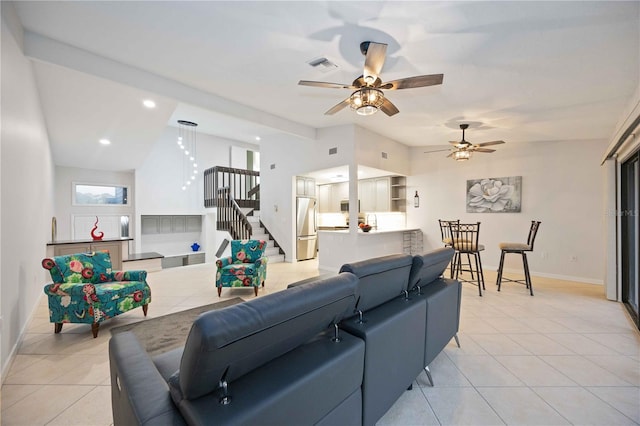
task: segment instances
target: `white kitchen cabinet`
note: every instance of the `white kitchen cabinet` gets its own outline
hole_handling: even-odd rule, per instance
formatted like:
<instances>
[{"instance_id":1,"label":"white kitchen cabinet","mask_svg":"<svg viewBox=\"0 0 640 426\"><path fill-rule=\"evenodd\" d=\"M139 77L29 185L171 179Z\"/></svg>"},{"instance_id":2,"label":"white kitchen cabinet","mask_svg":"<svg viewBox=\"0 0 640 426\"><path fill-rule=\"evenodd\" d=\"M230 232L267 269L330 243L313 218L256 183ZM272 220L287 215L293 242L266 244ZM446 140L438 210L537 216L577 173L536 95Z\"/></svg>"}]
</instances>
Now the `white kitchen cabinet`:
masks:
<instances>
[{"instance_id":1,"label":"white kitchen cabinet","mask_svg":"<svg viewBox=\"0 0 640 426\"><path fill-rule=\"evenodd\" d=\"M315 180L312 178L302 176L298 176L296 179L296 196L316 197L316 189Z\"/></svg>"},{"instance_id":2,"label":"white kitchen cabinet","mask_svg":"<svg viewBox=\"0 0 640 426\"><path fill-rule=\"evenodd\" d=\"M359 189L360 211L365 212L385 212L390 211L390 177L382 177L380 178L364 179L359 181Z\"/></svg>"},{"instance_id":3,"label":"white kitchen cabinet","mask_svg":"<svg viewBox=\"0 0 640 426\"><path fill-rule=\"evenodd\" d=\"M328 213L332 212L339 211L334 209L332 196L333 190L333 185L329 184L324 185L319 185L318 188L319 194L318 201L319 213Z\"/></svg>"}]
</instances>

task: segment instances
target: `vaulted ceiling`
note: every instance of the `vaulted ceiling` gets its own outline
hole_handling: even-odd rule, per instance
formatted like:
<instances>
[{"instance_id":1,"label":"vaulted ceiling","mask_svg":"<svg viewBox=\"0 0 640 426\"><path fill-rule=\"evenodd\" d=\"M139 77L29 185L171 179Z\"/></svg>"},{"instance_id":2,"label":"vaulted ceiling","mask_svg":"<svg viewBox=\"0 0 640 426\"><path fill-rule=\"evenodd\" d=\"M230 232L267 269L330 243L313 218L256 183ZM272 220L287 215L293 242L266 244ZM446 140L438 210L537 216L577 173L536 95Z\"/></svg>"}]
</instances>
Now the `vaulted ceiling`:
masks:
<instances>
[{"instance_id":1,"label":"vaulted ceiling","mask_svg":"<svg viewBox=\"0 0 640 426\"><path fill-rule=\"evenodd\" d=\"M472 123L465 137L472 142L501 139L510 143L611 138L640 81L640 3L603 1L543 2L435 2L233 1L79 2L15 2L15 9L25 31L24 52L33 62L55 160L60 165L78 165L76 155L83 155L86 166L98 169L134 169L168 124L175 127L178 118L198 122L199 131L256 144L255 137L286 133L313 139L316 129L353 123L411 146L439 146L460 138L459 123ZM358 47L367 40L388 44L387 59L380 75L384 81L417 75L444 73L443 85L386 92L401 113L389 118L381 112L364 118L347 109L328 117L324 112L351 94L349 90L298 86L300 79L349 83L362 74L364 59ZM111 154L96 157L96 141L106 136L113 141ZM324 56L337 67L312 67L309 62ZM141 101L150 98L157 102L154 111L142 108Z\"/></svg>"}]
</instances>

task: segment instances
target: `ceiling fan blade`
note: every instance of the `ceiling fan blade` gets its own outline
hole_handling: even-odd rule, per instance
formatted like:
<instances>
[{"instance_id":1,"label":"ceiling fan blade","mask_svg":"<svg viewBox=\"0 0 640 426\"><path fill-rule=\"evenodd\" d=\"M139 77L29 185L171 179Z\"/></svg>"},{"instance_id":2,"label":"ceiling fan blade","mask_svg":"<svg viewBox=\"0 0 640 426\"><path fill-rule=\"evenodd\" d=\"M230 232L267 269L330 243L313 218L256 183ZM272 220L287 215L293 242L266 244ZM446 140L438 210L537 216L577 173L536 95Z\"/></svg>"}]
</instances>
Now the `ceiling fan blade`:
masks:
<instances>
[{"instance_id":1,"label":"ceiling fan blade","mask_svg":"<svg viewBox=\"0 0 640 426\"><path fill-rule=\"evenodd\" d=\"M425 151L423 152L426 153L434 153L439 152L450 151L450 149L441 149L441 150Z\"/></svg>"},{"instance_id":2,"label":"ceiling fan blade","mask_svg":"<svg viewBox=\"0 0 640 426\"><path fill-rule=\"evenodd\" d=\"M457 145L461 142L459 141L449 141L450 144L455 145Z\"/></svg>"},{"instance_id":3,"label":"ceiling fan blade","mask_svg":"<svg viewBox=\"0 0 640 426\"><path fill-rule=\"evenodd\" d=\"M380 86L381 89L394 90L423 87L442 84L443 80L443 74L434 74L430 75L417 76L401 79L396 80L388 82Z\"/></svg>"},{"instance_id":4,"label":"ceiling fan blade","mask_svg":"<svg viewBox=\"0 0 640 426\"><path fill-rule=\"evenodd\" d=\"M384 64L387 46L387 44L369 42L367 49L363 77L369 83L373 83L379 76ZM369 81L368 77L372 77L371 81Z\"/></svg>"},{"instance_id":5,"label":"ceiling fan blade","mask_svg":"<svg viewBox=\"0 0 640 426\"><path fill-rule=\"evenodd\" d=\"M496 140L498 141L492 141L476 144L476 145L480 147L489 146L493 145L504 144L505 142L501 140Z\"/></svg>"},{"instance_id":6,"label":"ceiling fan blade","mask_svg":"<svg viewBox=\"0 0 640 426\"><path fill-rule=\"evenodd\" d=\"M452 157L454 155L455 151L452 151L448 156L447 154L446 158Z\"/></svg>"},{"instance_id":7,"label":"ceiling fan blade","mask_svg":"<svg viewBox=\"0 0 640 426\"><path fill-rule=\"evenodd\" d=\"M495 151L494 149L480 148L476 148L472 150L475 152L479 152L488 153L496 152Z\"/></svg>"},{"instance_id":8,"label":"ceiling fan blade","mask_svg":"<svg viewBox=\"0 0 640 426\"><path fill-rule=\"evenodd\" d=\"M383 103L380 107L380 108L383 112L389 116L392 116L398 113L399 111L395 105L385 97Z\"/></svg>"},{"instance_id":9,"label":"ceiling fan blade","mask_svg":"<svg viewBox=\"0 0 640 426\"><path fill-rule=\"evenodd\" d=\"M321 82L315 81L300 80L298 84L300 85L307 86L327 88L337 88L356 89L356 87L355 86L338 83Z\"/></svg>"},{"instance_id":10,"label":"ceiling fan blade","mask_svg":"<svg viewBox=\"0 0 640 426\"><path fill-rule=\"evenodd\" d=\"M349 105L349 98L346 98L346 99L339 103L334 106L327 111L326 110L325 115L332 115L340 111Z\"/></svg>"}]
</instances>

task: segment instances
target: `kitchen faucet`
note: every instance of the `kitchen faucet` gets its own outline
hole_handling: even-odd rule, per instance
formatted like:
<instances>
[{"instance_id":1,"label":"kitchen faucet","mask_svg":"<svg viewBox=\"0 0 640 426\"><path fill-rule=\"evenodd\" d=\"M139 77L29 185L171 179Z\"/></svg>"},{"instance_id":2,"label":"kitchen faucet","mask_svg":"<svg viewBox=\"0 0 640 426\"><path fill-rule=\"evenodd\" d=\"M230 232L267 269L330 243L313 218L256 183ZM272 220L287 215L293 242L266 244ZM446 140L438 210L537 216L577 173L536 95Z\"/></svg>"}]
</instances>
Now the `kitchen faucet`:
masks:
<instances>
[{"instance_id":1,"label":"kitchen faucet","mask_svg":"<svg viewBox=\"0 0 640 426\"><path fill-rule=\"evenodd\" d=\"M366 223L372 227L372 228L377 230L377 218L376 214L367 214L366 219ZM372 216L373 220L369 220Z\"/></svg>"}]
</instances>

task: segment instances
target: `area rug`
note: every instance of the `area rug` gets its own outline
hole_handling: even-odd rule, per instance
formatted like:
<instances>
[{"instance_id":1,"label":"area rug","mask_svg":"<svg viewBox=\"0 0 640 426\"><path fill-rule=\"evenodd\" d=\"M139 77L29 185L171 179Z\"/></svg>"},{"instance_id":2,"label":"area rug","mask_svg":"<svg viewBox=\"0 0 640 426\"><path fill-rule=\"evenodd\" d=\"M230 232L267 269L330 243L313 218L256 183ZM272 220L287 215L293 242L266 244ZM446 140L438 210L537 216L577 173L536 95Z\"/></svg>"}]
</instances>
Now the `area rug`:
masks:
<instances>
[{"instance_id":1,"label":"area rug","mask_svg":"<svg viewBox=\"0 0 640 426\"><path fill-rule=\"evenodd\" d=\"M134 323L112 328L111 331L112 335L127 331L133 332L142 345L151 356L153 356L184 345L193 322L201 313L222 308L244 302L239 296L231 299L174 313L159 317L153 318Z\"/></svg>"}]
</instances>

